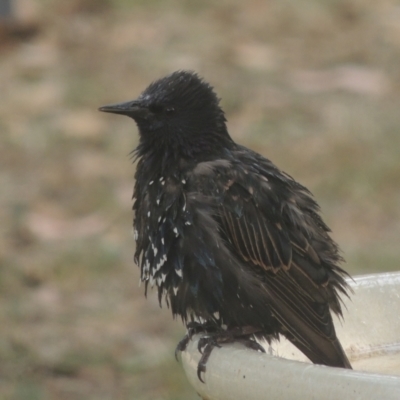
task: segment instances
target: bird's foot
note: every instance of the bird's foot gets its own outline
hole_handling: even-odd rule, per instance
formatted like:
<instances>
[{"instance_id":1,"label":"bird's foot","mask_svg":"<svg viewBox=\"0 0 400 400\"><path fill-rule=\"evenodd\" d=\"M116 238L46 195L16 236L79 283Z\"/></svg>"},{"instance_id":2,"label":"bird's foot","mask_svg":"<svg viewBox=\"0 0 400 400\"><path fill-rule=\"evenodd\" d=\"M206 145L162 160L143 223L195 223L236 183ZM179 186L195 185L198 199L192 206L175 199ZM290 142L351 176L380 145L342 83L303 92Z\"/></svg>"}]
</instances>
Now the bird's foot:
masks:
<instances>
[{"instance_id":1,"label":"bird's foot","mask_svg":"<svg viewBox=\"0 0 400 400\"><path fill-rule=\"evenodd\" d=\"M212 323L207 322L202 324L198 322L193 321L187 324L187 333L178 344L175 350L175 357L178 362L178 353L186 350L186 348L193 335L200 333L212 333L216 331L217 327Z\"/></svg>"},{"instance_id":2,"label":"bird's foot","mask_svg":"<svg viewBox=\"0 0 400 400\"><path fill-rule=\"evenodd\" d=\"M197 371L197 375L200 381L204 383L204 381L201 375L206 372L206 365L214 347L221 347L222 344L233 343L238 342L251 349L262 352L266 351L259 343L255 341L253 335L259 331L259 329L247 326L244 327L238 327L228 330L221 330L217 332L211 333L201 338L198 343L198 350L202 355L198 364Z\"/></svg>"}]
</instances>

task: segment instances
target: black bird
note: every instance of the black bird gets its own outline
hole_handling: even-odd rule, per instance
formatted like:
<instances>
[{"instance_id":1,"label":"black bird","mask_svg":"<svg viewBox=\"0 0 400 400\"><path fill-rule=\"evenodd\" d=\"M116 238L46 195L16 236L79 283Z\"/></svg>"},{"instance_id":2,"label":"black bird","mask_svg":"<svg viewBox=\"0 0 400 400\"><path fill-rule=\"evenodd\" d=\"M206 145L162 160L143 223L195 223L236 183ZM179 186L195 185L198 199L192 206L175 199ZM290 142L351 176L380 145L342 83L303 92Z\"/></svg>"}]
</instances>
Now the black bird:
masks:
<instances>
[{"instance_id":1,"label":"black bird","mask_svg":"<svg viewBox=\"0 0 400 400\"><path fill-rule=\"evenodd\" d=\"M330 231L319 215L319 207L308 190L261 155L234 142L227 131L225 116L213 88L194 72L178 71L152 83L135 101L101 107L100 111L125 115L134 119L139 129L140 140L134 154L138 160L134 193L134 228L136 243L135 261L139 266L146 293L148 286L157 285L160 305L164 297L174 316L180 316L191 330L202 327L212 333L199 344L204 353L198 368L199 379L213 346L232 340L242 340L255 349L260 348L252 339L261 338L270 341L284 335L314 363L346 368L351 366L336 335L330 311L341 316L340 294L346 295L345 271L339 267L341 260L337 244L328 236ZM188 340L188 336L177 348L183 350Z\"/></svg>"}]
</instances>

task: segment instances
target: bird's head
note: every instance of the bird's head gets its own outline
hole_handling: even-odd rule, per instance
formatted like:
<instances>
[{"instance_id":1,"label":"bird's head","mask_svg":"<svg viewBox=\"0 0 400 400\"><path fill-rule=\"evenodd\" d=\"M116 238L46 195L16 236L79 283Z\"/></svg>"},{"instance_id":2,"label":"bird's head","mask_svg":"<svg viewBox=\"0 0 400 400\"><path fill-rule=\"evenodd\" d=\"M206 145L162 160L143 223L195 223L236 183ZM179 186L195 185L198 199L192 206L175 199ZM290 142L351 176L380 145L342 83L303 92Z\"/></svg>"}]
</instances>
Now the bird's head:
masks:
<instances>
[{"instance_id":1,"label":"bird's head","mask_svg":"<svg viewBox=\"0 0 400 400\"><path fill-rule=\"evenodd\" d=\"M177 71L150 84L136 100L100 107L100 111L124 115L128 116L134 119L138 126L140 135L141 143L146 146L171 146L192 153L208 151L219 143L227 145L232 142L226 128L224 113L219 105L219 100L211 86L199 77L196 73L187 71Z\"/></svg>"}]
</instances>

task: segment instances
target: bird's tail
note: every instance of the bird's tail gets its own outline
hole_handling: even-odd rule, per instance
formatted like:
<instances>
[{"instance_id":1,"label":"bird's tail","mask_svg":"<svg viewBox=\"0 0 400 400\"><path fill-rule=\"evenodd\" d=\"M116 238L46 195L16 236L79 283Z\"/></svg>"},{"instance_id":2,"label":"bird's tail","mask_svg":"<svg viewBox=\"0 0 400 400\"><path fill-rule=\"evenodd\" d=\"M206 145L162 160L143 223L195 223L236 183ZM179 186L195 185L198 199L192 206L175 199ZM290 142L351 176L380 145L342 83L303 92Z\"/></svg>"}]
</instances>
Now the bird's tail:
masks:
<instances>
[{"instance_id":1,"label":"bird's tail","mask_svg":"<svg viewBox=\"0 0 400 400\"><path fill-rule=\"evenodd\" d=\"M333 339L323 336L314 331L304 324L302 328L297 325L296 333L294 335L289 332L285 332L285 336L302 352L314 363L328 366L352 369L352 367L346 355L340 342L336 337Z\"/></svg>"}]
</instances>

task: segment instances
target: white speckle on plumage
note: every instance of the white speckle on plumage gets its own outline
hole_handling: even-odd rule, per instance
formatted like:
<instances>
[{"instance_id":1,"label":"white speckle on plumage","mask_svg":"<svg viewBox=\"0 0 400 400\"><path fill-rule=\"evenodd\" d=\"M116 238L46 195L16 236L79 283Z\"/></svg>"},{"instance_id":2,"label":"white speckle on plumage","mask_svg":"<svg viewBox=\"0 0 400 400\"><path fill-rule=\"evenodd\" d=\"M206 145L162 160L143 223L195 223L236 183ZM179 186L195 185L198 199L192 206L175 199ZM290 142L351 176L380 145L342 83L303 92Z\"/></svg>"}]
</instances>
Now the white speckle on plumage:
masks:
<instances>
[{"instance_id":1,"label":"white speckle on plumage","mask_svg":"<svg viewBox=\"0 0 400 400\"><path fill-rule=\"evenodd\" d=\"M176 274L181 278L182 278L182 270L180 269L175 269Z\"/></svg>"},{"instance_id":2,"label":"white speckle on plumage","mask_svg":"<svg viewBox=\"0 0 400 400\"><path fill-rule=\"evenodd\" d=\"M153 180L149 182L149 186L150 186L155 182Z\"/></svg>"},{"instance_id":3,"label":"white speckle on plumage","mask_svg":"<svg viewBox=\"0 0 400 400\"><path fill-rule=\"evenodd\" d=\"M183 197L184 201L183 212L185 212L186 208L186 196L184 195Z\"/></svg>"},{"instance_id":4,"label":"white speckle on plumage","mask_svg":"<svg viewBox=\"0 0 400 400\"><path fill-rule=\"evenodd\" d=\"M251 304L248 306L251 308L253 308L253 305Z\"/></svg>"},{"instance_id":5,"label":"white speckle on plumage","mask_svg":"<svg viewBox=\"0 0 400 400\"><path fill-rule=\"evenodd\" d=\"M218 311L216 312L214 312L213 317L214 315L214 319L215 317L218 321L220 317L220 315Z\"/></svg>"},{"instance_id":6,"label":"white speckle on plumage","mask_svg":"<svg viewBox=\"0 0 400 400\"><path fill-rule=\"evenodd\" d=\"M149 94L144 94L146 95L142 95L141 97L143 101L148 100L151 98Z\"/></svg>"},{"instance_id":7,"label":"white speckle on plumage","mask_svg":"<svg viewBox=\"0 0 400 400\"><path fill-rule=\"evenodd\" d=\"M158 221L159 223L161 220L161 216L159 216Z\"/></svg>"},{"instance_id":8,"label":"white speckle on plumage","mask_svg":"<svg viewBox=\"0 0 400 400\"><path fill-rule=\"evenodd\" d=\"M179 235L177 228L175 227L173 230L173 231L175 234L177 238Z\"/></svg>"},{"instance_id":9,"label":"white speckle on plumage","mask_svg":"<svg viewBox=\"0 0 400 400\"><path fill-rule=\"evenodd\" d=\"M167 257L165 253L162 258L160 260L158 264L156 265L155 270L156 272L164 265L167 260Z\"/></svg>"},{"instance_id":10,"label":"white speckle on plumage","mask_svg":"<svg viewBox=\"0 0 400 400\"><path fill-rule=\"evenodd\" d=\"M161 275L163 283L164 282L165 282L167 275L166 273L162 273Z\"/></svg>"},{"instance_id":11,"label":"white speckle on plumage","mask_svg":"<svg viewBox=\"0 0 400 400\"><path fill-rule=\"evenodd\" d=\"M158 271L159 271L162 266L164 265L165 261L162 257L159 262L156 266L155 270Z\"/></svg>"},{"instance_id":12,"label":"white speckle on plumage","mask_svg":"<svg viewBox=\"0 0 400 400\"><path fill-rule=\"evenodd\" d=\"M148 211L147 216L150 217L151 213L152 212Z\"/></svg>"},{"instance_id":13,"label":"white speckle on plumage","mask_svg":"<svg viewBox=\"0 0 400 400\"><path fill-rule=\"evenodd\" d=\"M164 238L161 238L161 242L164 246L164 243L165 245Z\"/></svg>"},{"instance_id":14,"label":"white speckle on plumage","mask_svg":"<svg viewBox=\"0 0 400 400\"><path fill-rule=\"evenodd\" d=\"M157 247L153 246L154 257L156 257L156 256L158 252L158 251Z\"/></svg>"},{"instance_id":15,"label":"white speckle on plumage","mask_svg":"<svg viewBox=\"0 0 400 400\"><path fill-rule=\"evenodd\" d=\"M151 287L153 288L154 287L155 279L154 281L154 277L152 274L150 277L150 281L149 282Z\"/></svg>"},{"instance_id":16,"label":"white speckle on plumage","mask_svg":"<svg viewBox=\"0 0 400 400\"><path fill-rule=\"evenodd\" d=\"M186 220L185 225L191 225L191 222L187 221Z\"/></svg>"},{"instance_id":17,"label":"white speckle on plumage","mask_svg":"<svg viewBox=\"0 0 400 400\"><path fill-rule=\"evenodd\" d=\"M160 276L159 275L156 279L157 286L160 286L162 282L162 277Z\"/></svg>"},{"instance_id":18,"label":"white speckle on plumage","mask_svg":"<svg viewBox=\"0 0 400 400\"><path fill-rule=\"evenodd\" d=\"M138 232L135 228L133 233L134 235L134 240L137 241L138 239Z\"/></svg>"},{"instance_id":19,"label":"white speckle on plumage","mask_svg":"<svg viewBox=\"0 0 400 400\"><path fill-rule=\"evenodd\" d=\"M186 180L184 179L183 178L181 182L183 183L181 184L186 184Z\"/></svg>"},{"instance_id":20,"label":"white speckle on plumage","mask_svg":"<svg viewBox=\"0 0 400 400\"><path fill-rule=\"evenodd\" d=\"M173 287L173 290L175 297L178 291L178 287Z\"/></svg>"},{"instance_id":21,"label":"white speckle on plumage","mask_svg":"<svg viewBox=\"0 0 400 400\"><path fill-rule=\"evenodd\" d=\"M161 183L164 179L165 178L161 176L159 179L159 180Z\"/></svg>"},{"instance_id":22,"label":"white speckle on plumage","mask_svg":"<svg viewBox=\"0 0 400 400\"><path fill-rule=\"evenodd\" d=\"M165 183L165 181L162 181L161 184L163 187Z\"/></svg>"},{"instance_id":23,"label":"white speckle on plumage","mask_svg":"<svg viewBox=\"0 0 400 400\"><path fill-rule=\"evenodd\" d=\"M160 199L157 199L156 202L158 206L160 203Z\"/></svg>"}]
</instances>

